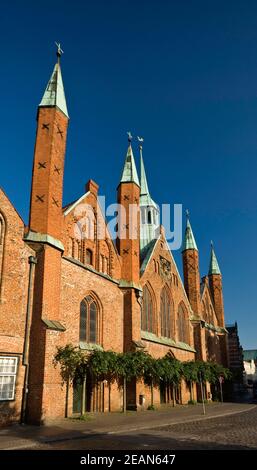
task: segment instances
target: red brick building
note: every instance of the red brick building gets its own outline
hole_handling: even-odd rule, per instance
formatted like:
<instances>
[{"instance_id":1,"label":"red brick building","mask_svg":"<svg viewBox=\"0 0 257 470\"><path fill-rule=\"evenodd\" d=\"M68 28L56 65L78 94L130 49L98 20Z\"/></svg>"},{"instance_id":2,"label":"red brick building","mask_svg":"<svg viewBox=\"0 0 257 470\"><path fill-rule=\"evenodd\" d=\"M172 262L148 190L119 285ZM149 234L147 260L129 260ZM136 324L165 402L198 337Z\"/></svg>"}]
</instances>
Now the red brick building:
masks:
<instances>
[{"instance_id":1,"label":"red brick building","mask_svg":"<svg viewBox=\"0 0 257 470\"><path fill-rule=\"evenodd\" d=\"M25 224L2 189L0 192L0 422L16 420L25 415L30 422L39 423L48 418L64 416L65 404L65 390L62 386L59 369L52 365L57 346L72 343L87 351L97 348L119 352L143 348L156 358L171 353L180 360L213 360L227 364L221 272L212 246L209 274L200 281L199 254L188 217L182 250L184 277L183 283L166 240L164 230L160 225L159 209L149 193L142 155L142 143L140 143L141 163L141 180L139 181L130 138L124 166L117 193L117 200L123 210L118 211L118 239L114 241L108 228L98 200L98 185L89 179L85 193L77 200L63 208L62 202L65 149L69 118L66 103L58 53L58 60L38 109L36 138L32 181L29 225ZM116 385L112 385L110 395L104 382L96 384L88 382L87 387L87 408L94 411L120 410L122 406L122 393ZM141 383L130 384L127 395L127 407L138 410L150 403L150 390ZM154 401L155 405L172 400L172 393L168 390L154 389ZM69 412L76 412L80 406L80 391L77 387L70 395ZM191 394L183 382L175 397L178 403L187 403ZM143 395L145 399L144 403L139 399Z\"/></svg>"}]
</instances>

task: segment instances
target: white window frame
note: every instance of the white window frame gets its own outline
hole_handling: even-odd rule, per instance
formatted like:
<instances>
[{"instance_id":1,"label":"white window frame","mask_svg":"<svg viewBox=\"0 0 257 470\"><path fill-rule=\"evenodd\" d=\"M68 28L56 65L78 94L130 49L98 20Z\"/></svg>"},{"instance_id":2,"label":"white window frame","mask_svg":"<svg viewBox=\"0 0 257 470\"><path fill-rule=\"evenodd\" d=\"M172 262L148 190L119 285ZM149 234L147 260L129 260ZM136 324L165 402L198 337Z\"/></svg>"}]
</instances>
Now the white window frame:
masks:
<instances>
[{"instance_id":1,"label":"white window frame","mask_svg":"<svg viewBox=\"0 0 257 470\"><path fill-rule=\"evenodd\" d=\"M3 401L9 401L14 400L15 396L16 383L17 373L18 361L18 357L16 356L1 356L0 354L0 378L3 377L14 377L13 384L12 394L11 397L6 398L2 398L0 392L0 402ZM14 372L7 372L1 371L1 360L4 359L12 359L14 362ZM1 386L1 382L0 384Z\"/></svg>"}]
</instances>

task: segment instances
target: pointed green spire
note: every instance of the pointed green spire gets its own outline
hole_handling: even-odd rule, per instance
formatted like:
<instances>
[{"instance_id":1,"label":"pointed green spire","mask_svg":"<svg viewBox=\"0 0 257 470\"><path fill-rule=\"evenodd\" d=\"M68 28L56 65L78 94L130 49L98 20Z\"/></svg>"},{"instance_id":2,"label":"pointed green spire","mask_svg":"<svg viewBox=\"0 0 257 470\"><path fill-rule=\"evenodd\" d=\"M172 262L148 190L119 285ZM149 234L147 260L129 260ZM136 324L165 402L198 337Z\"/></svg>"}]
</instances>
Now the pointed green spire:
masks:
<instances>
[{"instance_id":1,"label":"pointed green spire","mask_svg":"<svg viewBox=\"0 0 257 470\"><path fill-rule=\"evenodd\" d=\"M141 191L140 195L143 196L147 195L148 196L150 197L146 175L145 170L142 153L142 151L140 151L140 171L141 175L140 181Z\"/></svg>"},{"instance_id":2,"label":"pointed green spire","mask_svg":"<svg viewBox=\"0 0 257 470\"><path fill-rule=\"evenodd\" d=\"M142 153L143 148L142 144L143 142L143 138L138 136L140 155L140 189L141 187L140 196L140 205L143 206L152 206L156 208L157 210L157 206L156 204L151 197L148 186L145 169L143 158L143 151Z\"/></svg>"},{"instance_id":3,"label":"pointed green spire","mask_svg":"<svg viewBox=\"0 0 257 470\"><path fill-rule=\"evenodd\" d=\"M132 137L130 133L128 133L129 137L129 144L126 157L124 166L121 178L120 183L131 182L133 182L140 186L135 162L132 149L131 143Z\"/></svg>"},{"instance_id":4,"label":"pointed green spire","mask_svg":"<svg viewBox=\"0 0 257 470\"><path fill-rule=\"evenodd\" d=\"M211 242L211 255L209 269L209 275L215 274L219 274L220 275L221 273L216 256L214 250L213 246L213 242Z\"/></svg>"},{"instance_id":5,"label":"pointed green spire","mask_svg":"<svg viewBox=\"0 0 257 470\"><path fill-rule=\"evenodd\" d=\"M187 209L186 213L187 217L187 222L186 226L185 235L182 247L182 252L186 250L193 249L198 251L198 250L193 233L189 219L189 212Z\"/></svg>"},{"instance_id":6,"label":"pointed green spire","mask_svg":"<svg viewBox=\"0 0 257 470\"><path fill-rule=\"evenodd\" d=\"M60 63L60 57L62 52L59 43L58 48L57 54L58 60L56 64L41 101L38 107L52 107L56 106L69 118L68 114L66 102L62 77Z\"/></svg>"},{"instance_id":7,"label":"pointed green spire","mask_svg":"<svg viewBox=\"0 0 257 470\"><path fill-rule=\"evenodd\" d=\"M140 159L141 170L140 181L140 209L141 213L140 234L140 245L141 253L143 253L147 246L148 247L151 242L155 241L159 237L160 231L160 211L158 206L151 197L148 186L145 170L143 159L143 145L144 139L141 137L137 137L139 143Z\"/></svg>"}]
</instances>

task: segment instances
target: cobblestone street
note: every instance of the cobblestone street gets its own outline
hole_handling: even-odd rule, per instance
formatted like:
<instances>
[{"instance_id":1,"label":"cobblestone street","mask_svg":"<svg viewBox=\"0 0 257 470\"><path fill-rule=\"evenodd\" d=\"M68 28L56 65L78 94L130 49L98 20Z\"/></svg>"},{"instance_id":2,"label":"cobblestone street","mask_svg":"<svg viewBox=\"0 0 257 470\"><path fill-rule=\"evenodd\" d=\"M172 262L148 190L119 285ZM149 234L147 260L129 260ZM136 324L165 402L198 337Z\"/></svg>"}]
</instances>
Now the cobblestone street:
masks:
<instances>
[{"instance_id":1,"label":"cobblestone street","mask_svg":"<svg viewBox=\"0 0 257 470\"><path fill-rule=\"evenodd\" d=\"M201 416L201 407L187 408L158 412L124 416L120 415L100 415L88 422L82 422L64 421L54 426L15 428L9 428L0 432L1 449L20 449L24 448L36 450L131 450L200 450L257 450L257 407L249 405L225 404L208 407L207 416ZM221 416L222 412L226 416Z\"/></svg>"},{"instance_id":2,"label":"cobblestone street","mask_svg":"<svg viewBox=\"0 0 257 470\"><path fill-rule=\"evenodd\" d=\"M235 415L227 416L223 418L216 418L193 422L146 430L142 432L135 431L111 434L104 434L93 436L84 440L78 440L48 445L48 449L134 449L138 450L157 449L205 449L236 450L257 449L257 409Z\"/></svg>"},{"instance_id":3,"label":"cobblestone street","mask_svg":"<svg viewBox=\"0 0 257 470\"><path fill-rule=\"evenodd\" d=\"M160 435L165 439L170 438L173 442L173 448L208 449L257 449L257 408L249 412L218 418L175 425L162 428L161 433L156 430L152 430L157 432L156 437Z\"/></svg>"}]
</instances>

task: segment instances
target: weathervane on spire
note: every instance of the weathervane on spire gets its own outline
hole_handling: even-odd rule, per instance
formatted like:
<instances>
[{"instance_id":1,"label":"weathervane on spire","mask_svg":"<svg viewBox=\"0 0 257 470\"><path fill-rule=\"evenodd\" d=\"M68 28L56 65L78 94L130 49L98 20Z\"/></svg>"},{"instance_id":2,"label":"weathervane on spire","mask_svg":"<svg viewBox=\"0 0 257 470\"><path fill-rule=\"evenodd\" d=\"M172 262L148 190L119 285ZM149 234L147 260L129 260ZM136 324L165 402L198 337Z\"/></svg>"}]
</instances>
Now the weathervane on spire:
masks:
<instances>
[{"instance_id":1,"label":"weathervane on spire","mask_svg":"<svg viewBox=\"0 0 257 470\"><path fill-rule=\"evenodd\" d=\"M188 209L186 209L186 215L188 221L189 219L190 213Z\"/></svg>"},{"instance_id":2,"label":"weathervane on spire","mask_svg":"<svg viewBox=\"0 0 257 470\"><path fill-rule=\"evenodd\" d=\"M211 241L211 248L213 249L214 244L212 240Z\"/></svg>"},{"instance_id":3,"label":"weathervane on spire","mask_svg":"<svg viewBox=\"0 0 257 470\"><path fill-rule=\"evenodd\" d=\"M128 137L128 141L131 142L133 137L132 136L131 132L129 130L127 133Z\"/></svg>"},{"instance_id":4,"label":"weathervane on spire","mask_svg":"<svg viewBox=\"0 0 257 470\"><path fill-rule=\"evenodd\" d=\"M137 136L137 139L139 143L139 147L141 151L142 150L144 139L145 138L141 137Z\"/></svg>"},{"instance_id":5,"label":"weathervane on spire","mask_svg":"<svg viewBox=\"0 0 257 470\"><path fill-rule=\"evenodd\" d=\"M56 52L58 59L58 63L60 60L61 55L65 52L61 49L61 47L60 43L55 42L55 43L57 47L57 52Z\"/></svg>"}]
</instances>

